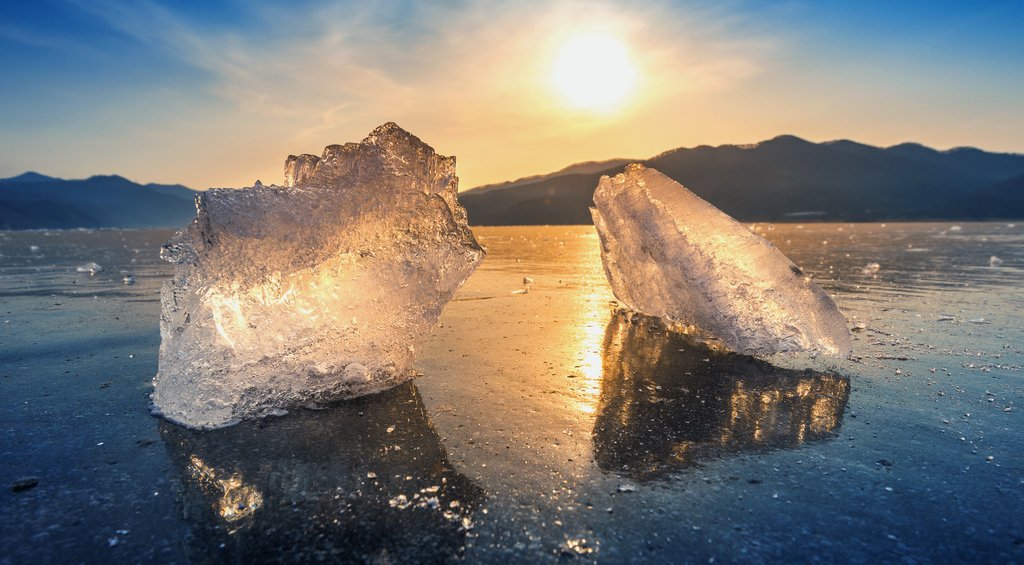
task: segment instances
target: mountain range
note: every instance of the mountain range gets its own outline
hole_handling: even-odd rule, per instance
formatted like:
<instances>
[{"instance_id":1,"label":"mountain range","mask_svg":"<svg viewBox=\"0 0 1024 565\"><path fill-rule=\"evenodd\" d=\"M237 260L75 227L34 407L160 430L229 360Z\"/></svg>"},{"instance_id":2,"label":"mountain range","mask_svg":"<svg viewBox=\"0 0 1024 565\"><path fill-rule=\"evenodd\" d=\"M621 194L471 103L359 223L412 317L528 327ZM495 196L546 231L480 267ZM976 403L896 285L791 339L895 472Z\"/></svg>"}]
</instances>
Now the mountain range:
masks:
<instances>
[{"instance_id":1,"label":"mountain range","mask_svg":"<svg viewBox=\"0 0 1024 565\"><path fill-rule=\"evenodd\" d=\"M843 140L816 144L788 134L752 145L703 146L674 149L640 162L661 171L737 219L748 221L840 220L853 221L952 219L999 219L1024 217L1024 155L986 152L972 147L940 151L912 142L884 148ZM555 173L464 191L459 197L473 225L590 224L589 206L600 176L619 173L629 160L611 160L603 171L589 163L584 171L571 166Z\"/></svg>"},{"instance_id":2,"label":"mountain range","mask_svg":"<svg viewBox=\"0 0 1024 565\"><path fill-rule=\"evenodd\" d=\"M194 200L195 191L180 185L139 184L115 175L102 175L79 180L67 180L46 176L32 171L10 178L0 180L0 229L52 229L117 227L122 228L171 228L183 226L195 216Z\"/></svg>"},{"instance_id":3,"label":"mountain range","mask_svg":"<svg viewBox=\"0 0 1024 565\"><path fill-rule=\"evenodd\" d=\"M641 162L668 175L729 214L743 221L864 221L950 219L955 220L1024 218L1024 155L986 152L972 147L940 151L918 144L908 143L882 148L845 140L813 143L788 134L752 145L701 146L674 149L645 160L619 159L578 163L555 172L470 189L458 195L473 225L590 224L589 208L600 176L618 174L629 162ZM194 218L194 190L181 185L140 184L116 175L102 175L79 180L65 180L31 172L0 180L0 229L69 228L178 228Z\"/></svg>"}]
</instances>

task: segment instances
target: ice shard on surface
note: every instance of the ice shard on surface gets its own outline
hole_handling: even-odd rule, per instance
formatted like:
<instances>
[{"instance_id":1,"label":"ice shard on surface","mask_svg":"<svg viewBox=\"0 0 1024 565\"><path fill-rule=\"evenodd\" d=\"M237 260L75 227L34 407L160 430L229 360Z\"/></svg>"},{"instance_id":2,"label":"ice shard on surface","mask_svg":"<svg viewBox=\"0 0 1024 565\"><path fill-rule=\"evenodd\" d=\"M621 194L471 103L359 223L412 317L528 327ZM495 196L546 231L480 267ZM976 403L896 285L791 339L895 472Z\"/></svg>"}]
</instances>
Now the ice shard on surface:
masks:
<instances>
[{"instance_id":1,"label":"ice shard on surface","mask_svg":"<svg viewBox=\"0 0 1024 565\"><path fill-rule=\"evenodd\" d=\"M376 129L363 142L328 146L322 156L290 156L285 165L286 185L210 190L197 197L197 218L165 244L161 255L175 264L174 278L163 285L159 366L153 397L155 411L176 422L195 428L213 428L303 405L308 405L377 392L410 379L415 351L459 286L471 275L484 255L468 226L465 211L457 201L456 159L436 154L432 148L391 122Z\"/></svg>"},{"instance_id":2,"label":"ice shard on surface","mask_svg":"<svg viewBox=\"0 0 1024 565\"><path fill-rule=\"evenodd\" d=\"M635 163L619 175L602 177L595 193L592 214L601 242L601 253L605 271L616 298L632 310L677 324L693 326L733 351L754 355L769 355L780 352L809 351L844 356L851 351L851 339L846 320L829 295L771 244L664 174Z\"/></svg>"}]
</instances>

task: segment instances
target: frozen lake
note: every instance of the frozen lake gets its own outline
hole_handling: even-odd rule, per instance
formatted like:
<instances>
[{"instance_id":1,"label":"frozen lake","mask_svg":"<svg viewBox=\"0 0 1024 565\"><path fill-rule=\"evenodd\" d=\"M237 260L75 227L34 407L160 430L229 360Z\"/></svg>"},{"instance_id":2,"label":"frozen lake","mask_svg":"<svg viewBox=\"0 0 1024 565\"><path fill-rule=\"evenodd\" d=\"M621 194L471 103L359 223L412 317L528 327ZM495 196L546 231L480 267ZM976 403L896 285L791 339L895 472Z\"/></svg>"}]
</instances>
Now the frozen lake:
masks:
<instances>
[{"instance_id":1,"label":"frozen lake","mask_svg":"<svg viewBox=\"0 0 1024 565\"><path fill-rule=\"evenodd\" d=\"M474 228L489 257L447 308L416 361L421 378L382 394L211 432L192 432L149 415L148 396L157 361L160 282L173 270L157 254L170 232L122 231L0 232L0 481L0 562L367 561L551 561L572 557L610 562L807 561L1024 561L1024 223L925 224L762 224L755 227L831 293L856 330L853 361L780 355L763 361L716 353L616 312L602 269L592 226ZM74 268L90 260L105 268L93 277ZM123 285L121 271L133 273L137 284ZM534 281L523 294L523 276Z\"/></svg>"}]
</instances>

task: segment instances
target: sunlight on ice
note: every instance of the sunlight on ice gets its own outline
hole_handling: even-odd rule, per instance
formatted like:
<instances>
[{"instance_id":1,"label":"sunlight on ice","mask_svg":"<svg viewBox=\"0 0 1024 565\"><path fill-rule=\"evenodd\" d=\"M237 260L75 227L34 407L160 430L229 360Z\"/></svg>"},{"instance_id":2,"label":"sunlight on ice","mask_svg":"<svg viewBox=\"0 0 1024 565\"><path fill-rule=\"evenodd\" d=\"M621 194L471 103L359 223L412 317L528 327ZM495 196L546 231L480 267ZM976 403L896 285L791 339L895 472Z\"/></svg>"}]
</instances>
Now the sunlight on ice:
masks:
<instances>
[{"instance_id":1,"label":"sunlight on ice","mask_svg":"<svg viewBox=\"0 0 1024 565\"><path fill-rule=\"evenodd\" d=\"M244 518L251 516L263 506L263 495L255 488L245 483L242 476L238 473L228 474L219 472L208 465L196 455L191 455L189 462L189 471L199 484L208 489L219 492L219 497L215 509L218 515L228 522L236 522Z\"/></svg>"},{"instance_id":2,"label":"sunlight on ice","mask_svg":"<svg viewBox=\"0 0 1024 565\"><path fill-rule=\"evenodd\" d=\"M845 318L825 291L771 244L662 173L635 163L615 177L602 176L594 196L593 218L601 240L601 252L607 276L615 296L633 311L663 319L671 323L695 326L734 352L766 356L778 352L809 351L845 356L851 350L851 338Z\"/></svg>"},{"instance_id":3,"label":"sunlight on ice","mask_svg":"<svg viewBox=\"0 0 1024 565\"><path fill-rule=\"evenodd\" d=\"M446 303L482 260L483 252L468 227L465 212L458 202L454 158L443 156L391 122L378 128L361 143L328 146L322 156L290 156L285 165L286 187L257 185L246 189L213 189L197 197L197 218L165 244L161 255L176 265L174 277L163 286L159 366L153 397L155 411L189 427L212 428L232 424L243 418L282 413L286 408L312 405L380 391L410 379L416 345L424 339Z\"/></svg>"}]
</instances>

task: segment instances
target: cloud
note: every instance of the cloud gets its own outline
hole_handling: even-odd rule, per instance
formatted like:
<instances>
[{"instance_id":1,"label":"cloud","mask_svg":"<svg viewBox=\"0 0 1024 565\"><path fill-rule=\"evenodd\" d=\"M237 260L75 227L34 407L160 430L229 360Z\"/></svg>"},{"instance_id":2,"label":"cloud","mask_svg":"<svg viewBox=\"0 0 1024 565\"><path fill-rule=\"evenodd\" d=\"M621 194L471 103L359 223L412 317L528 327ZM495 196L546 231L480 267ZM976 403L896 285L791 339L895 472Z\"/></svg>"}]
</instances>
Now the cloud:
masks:
<instances>
[{"instance_id":1,"label":"cloud","mask_svg":"<svg viewBox=\"0 0 1024 565\"><path fill-rule=\"evenodd\" d=\"M563 1L526 3L496 0L482 2L334 3L246 7L244 14L226 21L193 18L153 1L80 0L77 6L114 29L179 62L200 70L208 80L180 86L228 104L236 112L232 120L263 124L261 131L282 145L282 153L317 150L328 143L357 138L382 121L397 121L443 148L456 143L478 163L491 162L504 146L519 146L522 157L530 155L530 145L592 134L634 114L661 111L681 97L731 86L758 72L772 42L762 39L731 40L731 16L708 7L699 11L666 3L649 3L641 7L624 3ZM555 50L569 35L584 31L597 31L620 37L640 69L641 80L631 105L615 116L595 116L568 110L550 87L549 73Z\"/></svg>"},{"instance_id":2,"label":"cloud","mask_svg":"<svg viewBox=\"0 0 1024 565\"><path fill-rule=\"evenodd\" d=\"M547 88L546 71L557 42L576 30L595 29L621 36L662 95L687 90L724 87L756 71L756 51L748 40L741 43L714 36L722 26L667 4L636 6L570 1L528 4L512 2L430 3L412 4L414 13L397 20L392 3L321 4L305 10L284 6L259 8L245 28L216 27L193 23L154 2L89 1L79 6L118 29L212 75L213 93L233 102L241 112L299 120L298 131L311 135L342 124L357 114L405 114L422 118L442 115L464 128L484 121L500 127L553 118L560 110Z\"/></svg>"}]
</instances>

